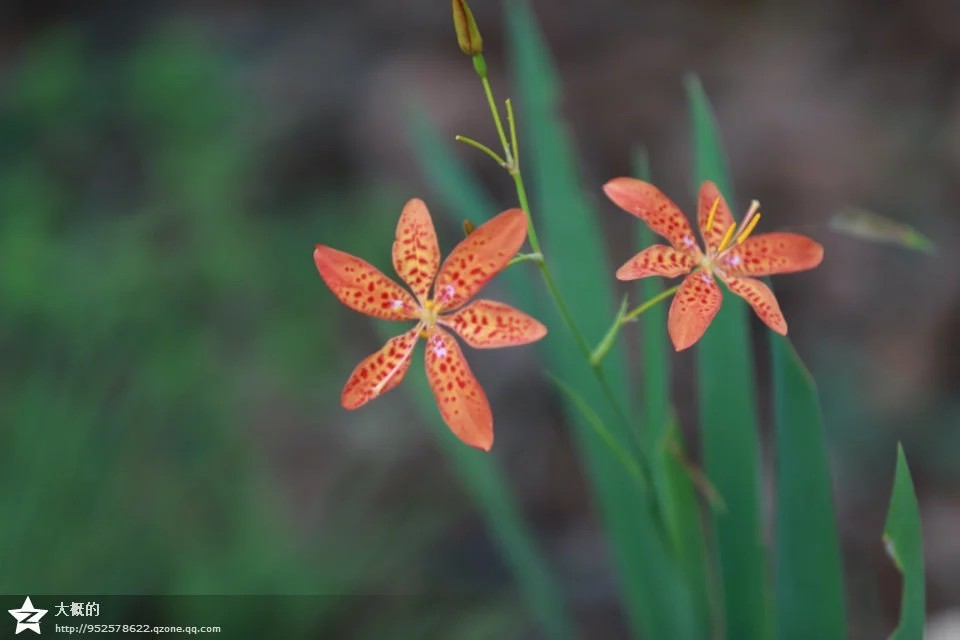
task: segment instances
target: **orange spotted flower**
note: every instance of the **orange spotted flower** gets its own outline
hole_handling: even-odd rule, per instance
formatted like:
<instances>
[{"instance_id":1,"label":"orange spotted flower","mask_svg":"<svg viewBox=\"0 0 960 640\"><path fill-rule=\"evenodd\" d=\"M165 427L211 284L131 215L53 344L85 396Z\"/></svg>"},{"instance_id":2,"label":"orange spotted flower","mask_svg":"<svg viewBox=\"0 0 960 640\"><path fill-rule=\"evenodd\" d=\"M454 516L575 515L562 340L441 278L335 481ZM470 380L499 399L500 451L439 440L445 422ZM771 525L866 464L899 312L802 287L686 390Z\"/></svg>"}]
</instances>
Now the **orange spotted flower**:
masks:
<instances>
[{"instance_id":1,"label":"orange spotted flower","mask_svg":"<svg viewBox=\"0 0 960 640\"><path fill-rule=\"evenodd\" d=\"M484 285L507 265L526 240L527 220L521 208L504 211L466 236L440 266L440 252L432 220L424 202L414 198L405 205L398 224L392 253L394 268L413 295L364 260L323 245L317 245L313 256L321 277L337 298L350 308L373 317L394 321L417 320L415 327L389 340L380 350L367 357L354 370L342 391L341 402L345 409L355 409L395 387L402 380L410 364L414 348L421 336L426 341L425 360L427 377L446 425L465 443L489 451L493 442L492 414L486 395L471 371L455 338L443 328L454 330L470 347L485 349L525 344L541 339L547 330L540 322L503 303L480 299L466 304Z\"/></svg>"},{"instance_id":2,"label":"orange spotted flower","mask_svg":"<svg viewBox=\"0 0 960 640\"><path fill-rule=\"evenodd\" d=\"M668 330L676 351L687 349L699 340L720 308L722 295L715 279L721 280L729 290L745 299L764 323L782 336L787 333L787 325L774 294L763 282L752 277L809 270L819 265L823 255L822 246L806 236L790 233L775 233L751 235L760 218L759 205L755 200L738 228L726 203L714 182L706 181L700 187L698 205L698 224L706 250L701 252L688 222L675 204L651 184L633 178L617 178L604 185L604 192L615 204L644 221L653 231L667 239L671 246L655 245L640 252L617 271L617 278L626 281L655 275L673 277L688 274L677 291L669 311Z\"/></svg>"}]
</instances>

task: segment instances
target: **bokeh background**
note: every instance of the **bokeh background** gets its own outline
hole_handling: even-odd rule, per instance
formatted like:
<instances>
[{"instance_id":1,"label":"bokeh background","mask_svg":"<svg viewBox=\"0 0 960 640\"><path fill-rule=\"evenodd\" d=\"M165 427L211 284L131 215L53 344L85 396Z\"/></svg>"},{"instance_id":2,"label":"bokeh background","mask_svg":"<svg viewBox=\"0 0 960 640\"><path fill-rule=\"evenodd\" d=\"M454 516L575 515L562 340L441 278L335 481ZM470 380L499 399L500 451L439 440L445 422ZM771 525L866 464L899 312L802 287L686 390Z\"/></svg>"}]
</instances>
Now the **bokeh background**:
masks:
<instances>
[{"instance_id":1,"label":"bokeh background","mask_svg":"<svg viewBox=\"0 0 960 640\"><path fill-rule=\"evenodd\" d=\"M339 408L340 387L357 361L382 343L382 327L340 306L318 278L310 256L315 242L332 244L388 269L393 227L405 199L432 193L414 158L406 113L417 108L445 132L495 140L479 84L455 43L447 1L258 2L253 0L148 2L5 2L0 9L0 575L0 593L180 593L327 594L308 607L290 602L286 619L307 637L537 637L513 579L441 443L448 437L437 413L414 402L405 386L354 414ZM600 199L600 184L628 172L635 145L647 145L656 182L689 211L693 202L689 134L681 79L697 71L715 105L739 195L763 201L767 227L793 228L819 238L828 252L820 270L777 281L793 339L819 382L832 464L853 638L882 638L896 621L900 582L880 543L898 439L908 451L922 509L931 618L960 608L960 253L960 6L948 0L901 2L533 1L563 78L564 106L617 261L633 255L631 220ZM536 349L468 354L497 415L496 463L523 510L586 638L623 637L617 580L556 393L543 379ZM832 215L853 204L911 224L939 244L936 257L838 236L826 225ZM509 96L499 2L473 2L497 92ZM675 402L691 447L697 451L690 354L673 357ZM463 147L461 152L505 209L515 203L511 183L486 158ZM435 214L445 252L463 234L449 218Z\"/></svg>"}]
</instances>

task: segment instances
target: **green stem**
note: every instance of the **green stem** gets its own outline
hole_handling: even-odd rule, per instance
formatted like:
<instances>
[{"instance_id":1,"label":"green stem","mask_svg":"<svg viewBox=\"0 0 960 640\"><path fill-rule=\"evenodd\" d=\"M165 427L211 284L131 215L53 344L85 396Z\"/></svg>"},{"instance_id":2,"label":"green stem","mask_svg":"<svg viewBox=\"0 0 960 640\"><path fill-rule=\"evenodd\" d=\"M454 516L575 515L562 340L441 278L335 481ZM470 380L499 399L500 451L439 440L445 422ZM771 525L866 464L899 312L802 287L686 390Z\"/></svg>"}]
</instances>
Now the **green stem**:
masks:
<instances>
[{"instance_id":1,"label":"green stem","mask_svg":"<svg viewBox=\"0 0 960 640\"><path fill-rule=\"evenodd\" d=\"M538 263L542 263L543 257L541 253L520 253L508 262L507 267L511 266L518 263L528 261L534 261Z\"/></svg>"},{"instance_id":2,"label":"green stem","mask_svg":"<svg viewBox=\"0 0 960 640\"><path fill-rule=\"evenodd\" d=\"M627 312L627 299L625 296L610 328L604 337L591 354L590 359L590 364L595 368L599 366L603 358L615 342L623 323L623 319Z\"/></svg>"},{"instance_id":3,"label":"green stem","mask_svg":"<svg viewBox=\"0 0 960 640\"><path fill-rule=\"evenodd\" d=\"M488 102L500 140L504 150L508 164L512 164L512 155L499 112L493 94L489 80L484 74L481 79Z\"/></svg>"},{"instance_id":4,"label":"green stem","mask_svg":"<svg viewBox=\"0 0 960 640\"><path fill-rule=\"evenodd\" d=\"M522 176L519 171L513 174L520 206L527 216L528 228L528 237L532 250L542 256L539 265L542 276L550 294L558 309L564 322L574 337L582 353L589 359L591 351L589 345L577 326L566 302L560 293L551 270L543 254L531 215L527 196Z\"/></svg>"},{"instance_id":5,"label":"green stem","mask_svg":"<svg viewBox=\"0 0 960 640\"><path fill-rule=\"evenodd\" d=\"M534 252L543 254L531 215L527 196L521 172L517 171L511 174L514 180L519 203L527 218L528 234L528 238L530 245ZM541 264L541 269L546 273L550 271L545 266L545 260Z\"/></svg>"},{"instance_id":6,"label":"green stem","mask_svg":"<svg viewBox=\"0 0 960 640\"><path fill-rule=\"evenodd\" d=\"M481 151L490 157L504 168L508 167L506 161L494 151L485 145L471 138L460 135L455 136L456 141L464 143Z\"/></svg>"},{"instance_id":7,"label":"green stem","mask_svg":"<svg viewBox=\"0 0 960 640\"><path fill-rule=\"evenodd\" d=\"M510 140L512 152L512 173L520 173L520 161L516 123L511 100L508 98L505 103L510 134Z\"/></svg>"},{"instance_id":8,"label":"green stem","mask_svg":"<svg viewBox=\"0 0 960 640\"><path fill-rule=\"evenodd\" d=\"M623 323L630 322L634 320L643 313L660 302L673 295L679 290L680 285L675 285L652 297L624 316Z\"/></svg>"},{"instance_id":9,"label":"green stem","mask_svg":"<svg viewBox=\"0 0 960 640\"><path fill-rule=\"evenodd\" d=\"M582 355L591 368L603 392L625 427L631 429L632 423L621 406L601 367L593 365L591 361L592 352L590 346L575 322L566 302L560 293L550 267L542 250L532 217L521 171L515 161L514 153L518 153L518 149L515 123L512 114L512 104L508 102L507 109L510 120L514 151L511 150L488 78L483 74L481 79L493 120L505 152L508 165L505 167L513 178L519 203L526 216L528 225L528 239L533 252L542 255L538 264L543 279L564 323L572 335Z\"/></svg>"},{"instance_id":10,"label":"green stem","mask_svg":"<svg viewBox=\"0 0 960 640\"><path fill-rule=\"evenodd\" d=\"M615 342L621 327L625 324L633 321L643 313L674 294L679 290L679 284L663 291L649 299L628 313L626 311L626 299L621 306L608 332L590 355L590 362L594 369L598 367Z\"/></svg>"},{"instance_id":11,"label":"green stem","mask_svg":"<svg viewBox=\"0 0 960 640\"><path fill-rule=\"evenodd\" d=\"M564 322L574 339L583 356L593 371L601 388L623 425L630 430L631 422L616 396L602 368L592 365L591 358L592 354L589 344L578 327L566 302L560 292L546 258L543 256L539 264L541 275L554 302ZM517 170L512 172L517 192L519 204L527 216L528 228L528 238L533 251L544 256L530 212L528 200L521 171Z\"/></svg>"}]
</instances>

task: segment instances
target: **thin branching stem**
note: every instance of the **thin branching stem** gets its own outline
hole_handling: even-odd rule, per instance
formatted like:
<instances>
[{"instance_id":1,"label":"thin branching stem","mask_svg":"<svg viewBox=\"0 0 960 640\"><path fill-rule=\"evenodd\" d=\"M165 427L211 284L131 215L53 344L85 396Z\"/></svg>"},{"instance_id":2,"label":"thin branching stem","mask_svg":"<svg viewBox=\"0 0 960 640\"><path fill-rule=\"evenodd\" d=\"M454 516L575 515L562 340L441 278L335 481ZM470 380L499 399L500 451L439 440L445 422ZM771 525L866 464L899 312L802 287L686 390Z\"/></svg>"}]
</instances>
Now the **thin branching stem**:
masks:
<instances>
[{"instance_id":1,"label":"thin branching stem","mask_svg":"<svg viewBox=\"0 0 960 640\"><path fill-rule=\"evenodd\" d=\"M511 134L509 143L506 135L489 80L485 75L481 75L481 80L493 120L505 152L507 163L504 167L513 178L519 203L526 216L528 225L528 239L533 252L541 255L538 265L543 279L564 323L573 337L581 353L593 372L604 394L620 420L628 430L632 430L632 423L621 405L602 368L591 361L592 351L589 344L575 321L568 305L560 293L551 269L542 249L531 214L523 177L515 157L518 147L515 121L513 114L512 103L508 100L506 104Z\"/></svg>"},{"instance_id":2,"label":"thin branching stem","mask_svg":"<svg viewBox=\"0 0 960 640\"><path fill-rule=\"evenodd\" d=\"M505 154L508 164L512 164L512 156L510 147L504 129L499 111L496 104L488 77L484 74L481 79L487 99L494 121L495 126Z\"/></svg>"},{"instance_id":3,"label":"thin branching stem","mask_svg":"<svg viewBox=\"0 0 960 640\"><path fill-rule=\"evenodd\" d=\"M507 163L503 158L487 146L471 138L460 135L455 136L456 141L466 144L484 153L490 157L502 167L507 168Z\"/></svg>"},{"instance_id":4,"label":"thin branching stem","mask_svg":"<svg viewBox=\"0 0 960 640\"><path fill-rule=\"evenodd\" d=\"M625 323L633 321L643 313L660 302L675 294L679 289L681 285L675 285L652 297L625 315L622 322Z\"/></svg>"},{"instance_id":5,"label":"thin branching stem","mask_svg":"<svg viewBox=\"0 0 960 640\"><path fill-rule=\"evenodd\" d=\"M679 288L679 284L661 292L647 300L629 312L626 311L626 299L622 304L610 328L607 333L595 349L591 352L590 361L592 366L598 367L615 342L620 329L623 325L633 321L646 311L676 293Z\"/></svg>"},{"instance_id":6,"label":"thin branching stem","mask_svg":"<svg viewBox=\"0 0 960 640\"><path fill-rule=\"evenodd\" d=\"M512 259L508 262L507 267L509 267L519 263L527 261L542 262L543 258L542 254L538 253L519 253Z\"/></svg>"},{"instance_id":7,"label":"thin branching stem","mask_svg":"<svg viewBox=\"0 0 960 640\"><path fill-rule=\"evenodd\" d=\"M505 103L510 134L510 139L512 154L512 173L519 173L520 169L520 159L516 123L511 99L507 98Z\"/></svg>"}]
</instances>

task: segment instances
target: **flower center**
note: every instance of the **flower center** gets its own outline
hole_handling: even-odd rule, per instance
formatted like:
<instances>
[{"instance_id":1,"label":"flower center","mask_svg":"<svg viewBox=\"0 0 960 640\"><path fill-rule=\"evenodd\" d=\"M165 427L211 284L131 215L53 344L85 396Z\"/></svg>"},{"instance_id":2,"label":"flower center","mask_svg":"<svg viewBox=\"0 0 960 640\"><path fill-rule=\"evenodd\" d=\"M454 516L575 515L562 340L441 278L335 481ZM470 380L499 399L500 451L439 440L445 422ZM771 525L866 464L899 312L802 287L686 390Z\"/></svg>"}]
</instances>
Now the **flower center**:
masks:
<instances>
[{"instance_id":1,"label":"flower center","mask_svg":"<svg viewBox=\"0 0 960 640\"><path fill-rule=\"evenodd\" d=\"M701 258L700 265L706 270L711 270L721 275L723 274L723 268L740 266L742 259L738 254L731 253L733 249L743 243L752 233L756 227L761 216L759 212L759 202L754 199L739 228L735 223L730 225L716 249L708 249L707 253ZM718 199L710 212L705 230L709 232L713 225Z\"/></svg>"},{"instance_id":2,"label":"flower center","mask_svg":"<svg viewBox=\"0 0 960 640\"><path fill-rule=\"evenodd\" d=\"M434 300L427 300L421 310L420 319L427 329L431 328L436 324L438 315L438 303Z\"/></svg>"}]
</instances>

